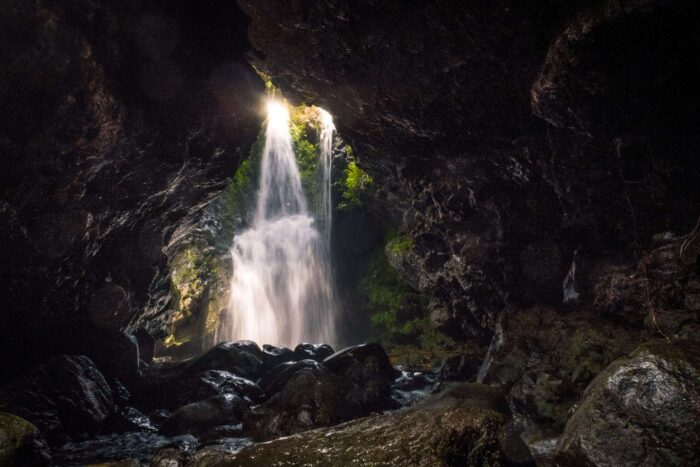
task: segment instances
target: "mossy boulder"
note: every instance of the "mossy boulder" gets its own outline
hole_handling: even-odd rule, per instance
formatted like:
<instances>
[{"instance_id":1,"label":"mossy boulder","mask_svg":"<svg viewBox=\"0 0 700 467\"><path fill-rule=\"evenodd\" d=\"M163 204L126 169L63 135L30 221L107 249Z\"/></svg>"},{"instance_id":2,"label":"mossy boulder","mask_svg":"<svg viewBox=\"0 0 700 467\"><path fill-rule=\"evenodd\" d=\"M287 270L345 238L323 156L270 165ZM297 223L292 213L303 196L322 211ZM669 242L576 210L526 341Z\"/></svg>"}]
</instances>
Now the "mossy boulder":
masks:
<instances>
[{"instance_id":1,"label":"mossy boulder","mask_svg":"<svg viewBox=\"0 0 700 467\"><path fill-rule=\"evenodd\" d=\"M37 428L29 422L17 416L7 413L0 412L0 465L9 467L30 465L35 466L39 466L50 465L50 451L40 436Z\"/></svg>"}]
</instances>

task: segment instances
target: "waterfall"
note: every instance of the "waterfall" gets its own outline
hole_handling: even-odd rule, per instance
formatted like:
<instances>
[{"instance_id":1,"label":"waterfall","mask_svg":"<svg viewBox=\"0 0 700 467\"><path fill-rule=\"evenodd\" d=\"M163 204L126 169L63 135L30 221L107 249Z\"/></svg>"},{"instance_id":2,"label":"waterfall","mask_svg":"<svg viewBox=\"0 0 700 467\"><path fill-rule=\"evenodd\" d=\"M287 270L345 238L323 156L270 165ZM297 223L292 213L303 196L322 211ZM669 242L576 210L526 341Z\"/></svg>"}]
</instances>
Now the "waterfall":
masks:
<instances>
[{"instance_id":1,"label":"waterfall","mask_svg":"<svg viewBox=\"0 0 700 467\"><path fill-rule=\"evenodd\" d=\"M333 148L333 140L335 129L331 115L323 109L319 109L320 137L320 158L322 170L322 195L320 201L321 206L318 210L318 219L327 249L330 249L330 243L332 223L331 177Z\"/></svg>"},{"instance_id":2,"label":"waterfall","mask_svg":"<svg viewBox=\"0 0 700 467\"><path fill-rule=\"evenodd\" d=\"M268 104L268 116L256 208L250 228L236 236L231 251L233 266L230 302L216 337L216 341L249 339L262 344L282 345L291 347L301 342L334 342L334 309L331 271L328 254L330 230L330 163L333 133L331 116L324 112L320 114L324 204L320 213L323 236L319 231L307 205L295 156L290 131L290 117L285 103L271 100Z\"/></svg>"}]
</instances>

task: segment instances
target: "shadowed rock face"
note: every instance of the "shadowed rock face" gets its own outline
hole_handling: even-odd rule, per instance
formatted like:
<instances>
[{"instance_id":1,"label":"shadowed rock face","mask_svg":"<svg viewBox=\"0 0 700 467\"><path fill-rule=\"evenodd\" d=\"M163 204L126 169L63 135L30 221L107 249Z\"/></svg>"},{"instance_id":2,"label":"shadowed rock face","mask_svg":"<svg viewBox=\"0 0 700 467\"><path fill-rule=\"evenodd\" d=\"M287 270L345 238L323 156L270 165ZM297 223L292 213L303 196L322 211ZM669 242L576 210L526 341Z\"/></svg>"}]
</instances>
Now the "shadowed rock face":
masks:
<instances>
[{"instance_id":1,"label":"shadowed rock face","mask_svg":"<svg viewBox=\"0 0 700 467\"><path fill-rule=\"evenodd\" d=\"M126 2L56 2L49 0L29 3L11 0L0 6L0 57L4 65L0 77L0 187L0 236L3 240L0 279L6 290L0 339L4 363L16 363L11 356L29 357L27 349L71 350L72 330L97 325L115 329L144 325L156 332L167 318L163 306L150 310L145 320L139 320L156 272L165 268L162 247L179 221L220 191L251 144L259 126L258 106L262 83L242 57L247 48L244 17L235 6L194 13L189 2ZM207 34L219 34L214 44ZM207 33L199 25L207 23Z\"/></svg>"},{"instance_id":2,"label":"shadowed rock face","mask_svg":"<svg viewBox=\"0 0 700 467\"><path fill-rule=\"evenodd\" d=\"M289 97L326 107L336 118L336 125L381 187L380 198L403 223L413 241L413 249L400 264L418 287L433 297L433 320L444 330L459 338L488 337L504 304L562 304L562 283L576 256L576 289L596 277L593 269L600 264L633 261L640 248L646 248L653 234L668 230L687 233L694 223L700 192L697 185L698 167L693 158L700 146L695 129L699 114L683 96L696 96L697 58L698 34L688 1L596 2L472 2L448 9L433 1L404 2L279 2L241 0L239 4L251 18L250 41L259 54L255 61ZM593 301L591 290L583 290L577 300L587 304Z\"/></svg>"},{"instance_id":3,"label":"shadowed rock face","mask_svg":"<svg viewBox=\"0 0 700 467\"><path fill-rule=\"evenodd\" d=\"M33 422L50 442L61 443L73 438L83 438L95 434L104 422L114 412L115 404L113 392L104 377L87 357L62 355L53 358L44 364L33 370L12 386L3 388L2 399L8 410Z\"/></svg>"}]
</instances>

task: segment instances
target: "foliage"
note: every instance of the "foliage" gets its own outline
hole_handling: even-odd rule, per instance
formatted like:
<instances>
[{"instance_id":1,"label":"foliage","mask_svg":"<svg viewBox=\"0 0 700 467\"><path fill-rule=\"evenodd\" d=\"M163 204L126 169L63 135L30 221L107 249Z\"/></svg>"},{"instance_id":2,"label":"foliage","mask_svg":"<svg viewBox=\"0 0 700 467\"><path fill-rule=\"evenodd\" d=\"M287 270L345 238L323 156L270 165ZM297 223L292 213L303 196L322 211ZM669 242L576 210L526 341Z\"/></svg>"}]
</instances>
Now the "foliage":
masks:
<instances>
[{"instance_id":1,"label":"foliage","mask_svg":"<svg viewBox=\"0 0 700 467\"><path fill-rule=\"evenodd\" d=\"M377 248L368 264L367 270L359 283L359 292L363 297L373 325L382 340L386 342L399 342L412 340L420 335L425 327L426 321L423 315L425 308L422 297L409 286L394 268L390 265L382 248Z\"/></svg>"},{"instance_id":2,"label":"foliage","mask_svg":"<svg viewBox=\"0 0 700 467\"><path fill-rule=\"evenodd\" d=\"M211 238L210 242L217 242L220 246L225 245L225 249L231 245L234 234L247 224L255 204L255 195L259 182L258 177L265 140L264 132L260 131L256 141L251 149L249 157L240 164L232 179L228 180L226 187L213 205L212 222L219 224L213 235L217 238Z\"/></svg>"},{"instance_id":3,"label":"foliage","mask_svg":"<svg viewBox=\"0 0 700 467\"><path fill-rule=\"evenodd\" d=\"M367 197L373 193L374 181L370 175L359 167L355 161L351 159L344 171L344 180L341 187L342 189L341 201L338 205L338 209L347 211L360 208Z\"/></svg>"},{"instance_id":4,"label":"foliage","mask_svg":"<svg viewBox=\"0 0 700 467\"><path fill-rule=\"evenodd\" d=\"M387 244L387 249L392 255L397 256L405 254L410 252L413 248L413 242L412 238L408 235L401 235L393 238Z\"/></svg>"}]
</instances>

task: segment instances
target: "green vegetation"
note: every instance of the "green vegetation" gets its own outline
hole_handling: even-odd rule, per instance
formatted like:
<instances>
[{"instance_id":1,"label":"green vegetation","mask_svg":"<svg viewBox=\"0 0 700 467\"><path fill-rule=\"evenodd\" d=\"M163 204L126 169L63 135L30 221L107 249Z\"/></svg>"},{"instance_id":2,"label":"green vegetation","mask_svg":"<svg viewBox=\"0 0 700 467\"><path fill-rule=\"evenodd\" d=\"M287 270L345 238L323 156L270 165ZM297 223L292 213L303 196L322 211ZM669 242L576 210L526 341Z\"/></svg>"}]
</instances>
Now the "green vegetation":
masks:
<instances>
[{"instance_id":1,"label":"green vegetation","mask_svg":"<svg viewBox=\"0 0 700 467\"><path fill-rule=\"evenodd\" d=\"M373 193L374 181L370 175L359 167L355 161L351 159L344 171L344 179L341 186L342 190L341 201L338 205L338 209L347 211L360 208L367 197ZM348 149L349 157L352 158L352 151Z\"/></svg>"},{"instance_id":2,"label":"green vegetation","mask_svg":"<svg viewBox=\"0 0 700 467\"><path fill-rule=\"evenodd\" d=\"M357 293L365 315L369 316L376 337L387 349L395 364L435 366L444 358L458 350L457 344L448 337L434 330L427 309L427 299L410 286L402 276L392 267L387 258L386 251L406 253L413 247L411 238L405 235L392 237L388 235L389 239L375 248L357 288Z\"/></svg>"},{"instance_id":3,"label":"green vegetation","mask_svg":"<svg viewBox=\"0 0 700 467\"><path fill-rule=\"evenodd\" d=\"M259 173L265 139L265 134L261 131L251 149L249 157L242 162L234 174L233 178L229 180L224 190L215 201L211 215L212 220L219 223L214 230L209 229L211 234L210 243L215 243L220 250L226 250L230 247L235 233L247 224L255 205L255 195L259 181Z\"/></svg>"},{"instance_id":4,"label":"green vegetation","mask_svg":"<svg viewBox=\"0 0 700 467\"><path fill-rule=\"evenodd\" d=\"M310 206L317 206L320 201L322 189L320 182L321 178L320 174L321 166L319 162L320 150L319 146L317 142L318 138L314 133L317 129L315 125L316 110L312 107L301 106L293 108L290 112L291 133L294 150L300 174L303 189Z\"/></svg>"},{"instance_id":5,"label":"green vegetation","mask_svg":"<svg viewBox=\"0 0 700 467\"><path fill-rule=\"evenodd\" d=\"M390 240L387 244L387 249L392 255L396 256L403 255L410 252L413 248L413 241L411 237L407 235L400 235Z\"/></svg>"}]
</instances>

